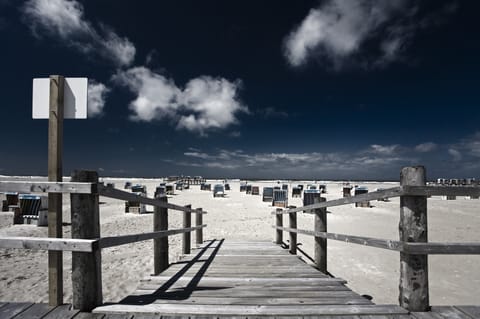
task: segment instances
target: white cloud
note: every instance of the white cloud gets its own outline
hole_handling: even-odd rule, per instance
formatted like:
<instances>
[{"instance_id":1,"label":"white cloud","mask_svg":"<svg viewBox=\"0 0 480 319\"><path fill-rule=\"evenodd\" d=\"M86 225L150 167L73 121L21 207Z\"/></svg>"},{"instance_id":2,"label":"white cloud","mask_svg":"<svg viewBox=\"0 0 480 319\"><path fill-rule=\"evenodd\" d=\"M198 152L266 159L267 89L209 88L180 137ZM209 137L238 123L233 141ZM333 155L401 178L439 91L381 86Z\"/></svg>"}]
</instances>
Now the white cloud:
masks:
<instances>
[{"instance_id":1,"label":"white cloud","mask_svg":"<svg viewBox=\"0 0 480 319\"><path fill-rule=\"evenodd\" d=\"M239 81L231 82L223 78L214 78L207 76L203 76L189 81L186 86L181 95L181 104L187 111L193 113L181 116L177 126L192 131L203 132L208 129L213 128L224 128L229 125L237 122L235 114L242 111L248 113L248 109L240 103L237 96L237 92L241 84Z\"/></svg>"},{"instance_id":2,"label":"white cloud","mask_svg":"<svg viewBox=\"0 0 480 319\"><path fill-rule=\"evenodd\" d=\"M414 150L421 153L425 153L433 151L437 149L438 145L432 142L428 142L420 144L419 144L415 146Z\"/></svg>"},{"instance_id":3,"label":"white cloud","mask_svg":"<svg viewBox=\"0 0 480 319\"><path fill-rule=\"evenodd\" d=\"M240 112L248 112L248 108L242 104L238 98L238 91L241 85L240 81L231 82L223 78L215 78L207 76L203 76L190 80L183 89L178 87L173 81L144 67L137 67L127 70L120 70L113 78L114 82L125 86L138 96L130 104L130 108L133 113L130 119L141 121L149 121L167 118L171 120L178 129L184 129L202 134L211 129L222 129L237 122L236 114Z\"/></svg>"},{"instance_id":4,"label":"white cloud","mask_svg":"<svg viewBox=\"0 0 480 319\"><path fill-rule=\"evenodd\" d=\"M132 112L131 119L138 121L149 121L161 119L165 117L173 117L179 110L178 98L181 92L177 87L173 81L144 67L136 67L126 70L120 70L112 77L113 81L128 88L137 95L136 99L131 102L129 107Z\"/></svg>"},{"instance_id":5,"label":"white cloud","mask_svg":"<svg viewBox=\"0 0 480 319\"><path fill-rule=\"evenodd\" d=\"M351 62L356 62L363 67L376 66L381 66L401 58L403 52L418 29L431 26L432 14L427 18L419 17L417 3L407 0L359 0L355 1L347 0L327 0L320 6L311 10L301 23L286 37L284 44L284 53L289 63L293 66L299 66L305 64L312 58L318 59L329 68L339 69ZM446 10L440 14L447 14Z\"/></svg>"},{"instance_id":6,"label":"white cloud","mask_svg":"<svg viewBox=\"0 0 480 319\"><path fill-rule=\"evenodd\" d=\"M103 115L103 111L106 97L110 90L103 84L97 82L93 80L89 80L88 87L88 117L98 117Z\"/></svg>"},{"instance_id":7,"label":"white cloud","mask_svg":"<svg viewBox=\"0 0 480 319\"><path fill-rule=\"evenodd\" d=\"M87 55L93 54L97 54L108 60L120 66L130 65L133 61L136 49L132 43L126 38L120 37L109 27L102 25L97 29L88 21L84 17L84 8L80 2L73 0L29 0L24 5L22 9L24 16L24 20L31 28L34 35L40 37L45 34L51 36L52 39L59 39L66 45L74 48Z\"/></svg>"}]
</instances>

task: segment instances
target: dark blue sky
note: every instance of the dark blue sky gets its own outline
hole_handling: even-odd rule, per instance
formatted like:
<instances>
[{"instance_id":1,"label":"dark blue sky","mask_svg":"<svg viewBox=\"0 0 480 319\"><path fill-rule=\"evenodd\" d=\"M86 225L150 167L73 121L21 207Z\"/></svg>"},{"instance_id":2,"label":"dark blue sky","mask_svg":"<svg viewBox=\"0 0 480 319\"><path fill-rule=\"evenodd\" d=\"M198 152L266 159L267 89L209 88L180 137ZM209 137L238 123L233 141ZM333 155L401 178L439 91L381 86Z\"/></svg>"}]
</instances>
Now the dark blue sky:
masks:
<instances>
[{"instance_id":1,"label":"dark blue sky","mask_svg":"<svg viewBox=\"0 0 480 319\"><path fill-rule=\"evenodd\" d=\"M64 176L77 168L97 169L104 176L161 176L179 174L219 177L342 179L397 179L402 165L426 165L428 177L480 177L480 80L479 5L474 1L383 1L365 0L295 1L112 1L34 0L26 1L0 0L1 76L0 174L47 175L47 120L31 120L32 79L53 74L89 78L89 120L64 120Z\"/></svg>"}]
</instances>

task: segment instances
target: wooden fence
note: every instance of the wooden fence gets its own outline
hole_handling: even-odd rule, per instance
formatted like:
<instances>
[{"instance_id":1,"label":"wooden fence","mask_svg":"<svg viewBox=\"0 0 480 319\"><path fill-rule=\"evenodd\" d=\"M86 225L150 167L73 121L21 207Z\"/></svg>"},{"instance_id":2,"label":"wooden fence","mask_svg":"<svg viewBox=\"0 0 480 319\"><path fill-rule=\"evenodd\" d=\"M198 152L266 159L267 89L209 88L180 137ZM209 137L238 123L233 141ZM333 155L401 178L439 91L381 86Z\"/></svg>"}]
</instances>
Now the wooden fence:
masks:
<instances>
[{"instance_id":1,"label":"wooden fence","mask_svg":"<svg viewBox=\"0 0 480 319\"><path fill-rule=\"evenodd\" d=\"M169 266L169 257L168 236L182 234L183 238L183 254L189 254L191 247L191 232L196 231L196 243L200 245L203 241L203 214L207 214L200 208L192 210L191 205L181 206L168 203L166 195L153 199L105 186L98 182L98 174L93 171L75 171L72 175L71 182L0 182L0 191L47 193L51 194L60 193L69 193L71 202L71 222L72 238L0 237L0 248L29 249L55 251L72 251L72 269L73 307L82 311L89 311L102 304L101 249L147 240L154 240L153 256L154 260L154 273L158 274ZM126 201L134 201L154 206L153 223L153 232L109 237L100 237L99 196L103 196ZM183 229L168 229L168 209L183 212ZM51 296L63 295L63 286L54 286L49 282L49 299L57 300ZM195 226L191 226L191 213L196 214Z\"/></svg>"},{"instance_id":2,"label":"wooden fence","mask_svg":"<svg viewBox=\"0 0 480 319\"><path fill-rule=\"evenodd\" d=\"M425 168L421 166L403 168L400 175L400 187L396 187L355 196L326 201L326 198L315 198L315 204L286 210L278 209L271 214L276 215L276 243L280 245L283 241L283 231L288 232L290 237L289 249L292 254L296 254L297 233L315 237L314 250L314 259L316 267L323 272L327 272L327 239L391 250L400 252L400 268L399 301L400 305L410 311L428 311L430 307L429 302L428 255L435 254L480 254L480 243L474 243L428 242L427 235L428 231L427 222L427 197L435 195L480 196L480 186L426 186ZM343 205L400 196L400 214L399 241L348 235L327 232L327 207ZM314 215L314 231L297 229L297 212L302 212ZM289 227L283 227L283 218L285 214L289 214Z\"/></svg>"}]
</instances>

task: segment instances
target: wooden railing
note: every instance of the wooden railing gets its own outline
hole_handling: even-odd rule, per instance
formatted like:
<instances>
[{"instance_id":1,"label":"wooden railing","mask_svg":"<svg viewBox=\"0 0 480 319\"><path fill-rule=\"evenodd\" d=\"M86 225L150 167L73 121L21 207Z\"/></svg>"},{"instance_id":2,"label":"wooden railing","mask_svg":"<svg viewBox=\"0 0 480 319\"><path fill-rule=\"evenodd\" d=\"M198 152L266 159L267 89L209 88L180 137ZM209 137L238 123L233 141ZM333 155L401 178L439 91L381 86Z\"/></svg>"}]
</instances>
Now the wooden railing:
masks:
<instances>
[{"instance_id":1,"label":"wooden railing","mask_svg":"<svg viewBox=\"0 0 480 319\"><path fill-rule=\"evenodd\" d=\"M314 250L314 258L315 266L323 272L327 272L327 239L396 251L400 252L400 270L399 301L400 305L410 311L428 311L430 307L429 302L428 255L435 254L463 254L480 254L480 242L472 243L428 242L427 235L428 231L427 222L427 196L439 195L480 196L480 186L425 186L425 168L421 166L403 168L400 176L400 187L396 187L355 196L326 201L326 198L315 198L314 204L306 206L284 210L279 208L271 214L276 215L276 244L283 244L283 231L289 232L290 240L289 249L292 254L296 254L297 247L297 234L309 235L315 237ZM394 197L400 197L400 214L399 241L341 234L327 232L327 213L326 208L336 206L373 200L384 199ZM297 229L297 212L309 213L314 215L314 231ZM282 217L285 213L289 215L289 227L284 227Z\"/></svg>"},{"instance_id":2,"label":"wooden railing","mask_svg":"<svg viewBox=\"0 0 480 319\"><path fill-rule=\"evenodd\" d=\"M196 231L196 244L201 244L203 240L203 214L207 214L200 208L192 210L191 205L181 206L169 203L165 195L154 199L137 195L98 183L98 174L93 171L75 171L72 175L71 182L0 182L0 192L66 193L70 193L71 207L71 222L72 238L0 237L0 248L26 249L56 251L72 251L72 271L73 307L82 311L89 311L102 304L101 249L147 240L154 240L153 256L154 260L154 273L157 274L169 267L169 255L168 236L183 234L182 252L189 255L191 247L191 232ZM153 232L107 237L100 237L99 196L103 196L126 201L135 201L140 203L154 206L153 221ZM183 229L168 229L168 209L183 212ZM49 285L49 295L57 295L57 288ZM196 214L195 226L191 226L191 213Z\"/></svg>"}]
</instances>

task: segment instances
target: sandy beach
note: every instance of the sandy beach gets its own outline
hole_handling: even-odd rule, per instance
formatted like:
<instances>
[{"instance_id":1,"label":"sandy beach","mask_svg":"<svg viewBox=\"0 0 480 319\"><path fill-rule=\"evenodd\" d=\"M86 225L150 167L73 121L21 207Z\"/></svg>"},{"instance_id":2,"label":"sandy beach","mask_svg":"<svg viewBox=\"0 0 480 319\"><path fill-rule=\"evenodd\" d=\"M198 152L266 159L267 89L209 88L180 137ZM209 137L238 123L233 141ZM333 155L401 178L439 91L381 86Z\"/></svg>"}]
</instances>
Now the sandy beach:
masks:
<instances>
[{"instance_id":1,"label":"sandy beach","mask_svg":"<svg viewBox=\"0 0 480 319\"><path fill-rule=\"evenodd\" d=\"M212 192L200 190L199 185L191 186L189 190L175 191L175 195L169 197L169 202L180 205L192 204L194 208L202 208L209 213L203 217L208 226L204 231L204 239L231 239L272 241L274 237L272 209L271 203L261 201L261 197L240 192L238 181L229 181L232 188L225 198L213 198ZM328 269L333 276L344 278L355 292L372 295L375 303L398 304L399 253L395 252L329 240L328 245ZM471 304L480 304L480 274L479 270L480 256L429 256L430 284L430 300L432 305ZM0 249L0 301L20 301L47 302L47 251ZM153 268L152 240L102 250L103 301L119 301L134 290L140 278L150 274ZM329 232L398 240L399 208L399 198L394 198L388 202L372 201L372 208L355 208L353 204L329 208L328 227ZM429 241L479 242L480 217L478 211L480 201L457 196L457 200L447 201L435 196L428 200ZM125 214L123 201L100 197L101 236L111 236L152 231L152 214ZM47 228L28 225L12 225L13 220L12 213L4 212L0 214L0 236L20 236L47 237ZM64 268L65 302L71 302L71 253L64 252ZM63 196L64 237L70 237L70 205L68 196ZM169 237L171 262L177 260L181 249L181 235ZM327 185L327 200L341 197L342 182L321 182ZM148 197L153 197L155 187L162 181L158 179L128 179L129 182L147 185ZM309 255L313 256L313 238L299 235L299 248ZM313 230L313 215L298 214L298 228ZM181 228L181 212L169 211L169 228ZM370 183L357 183L366 186L372 191L377 188L397 187L398 183ZM122 189L126 179L103 178L104 183L115 183L116 187ZM261 187L274 185L277 181L259 181L250 183ZM302 206L301 198L289 198L289 205ZM288 183L292 185L309 183L305 181ZM33 180L30 178L18 178L22 180ZM152 212L152 207L147 207L147 211ZM304 260L308 262L308 257L302 256ZM213 185L218 181L208 181ZM13 180L5 177L0 180ZM286 233L283 240L289 239Z\"/></svg>"}]
</instances>

